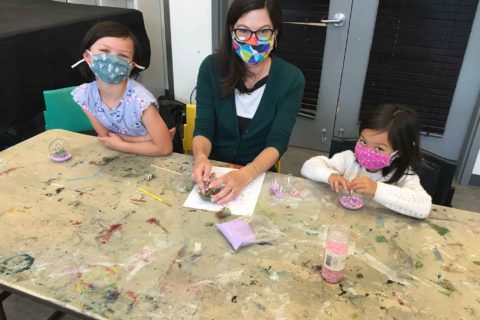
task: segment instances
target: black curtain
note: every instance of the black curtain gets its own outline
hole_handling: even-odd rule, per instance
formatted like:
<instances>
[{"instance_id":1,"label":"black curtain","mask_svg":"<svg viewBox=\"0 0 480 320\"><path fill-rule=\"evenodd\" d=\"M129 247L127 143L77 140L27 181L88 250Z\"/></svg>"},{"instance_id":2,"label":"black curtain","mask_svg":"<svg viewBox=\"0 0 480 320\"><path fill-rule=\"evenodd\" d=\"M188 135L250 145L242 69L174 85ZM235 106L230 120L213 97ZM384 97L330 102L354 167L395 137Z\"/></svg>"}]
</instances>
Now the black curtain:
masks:
<instances>
[{"instance_id":1,"label":"black curtain","mask_svg":"<svg viewBox=\"0 0 480 320\"><path fill-rule=\"evenodd\" d=\"M380 0L367 74L364 88L360 120L379 104L386 103L404 103L414 108L419 115L422 123L422 131L427 134L443 135L459 73L469 38L477 6L479 0Z\"/></svg>"}]
</instances>

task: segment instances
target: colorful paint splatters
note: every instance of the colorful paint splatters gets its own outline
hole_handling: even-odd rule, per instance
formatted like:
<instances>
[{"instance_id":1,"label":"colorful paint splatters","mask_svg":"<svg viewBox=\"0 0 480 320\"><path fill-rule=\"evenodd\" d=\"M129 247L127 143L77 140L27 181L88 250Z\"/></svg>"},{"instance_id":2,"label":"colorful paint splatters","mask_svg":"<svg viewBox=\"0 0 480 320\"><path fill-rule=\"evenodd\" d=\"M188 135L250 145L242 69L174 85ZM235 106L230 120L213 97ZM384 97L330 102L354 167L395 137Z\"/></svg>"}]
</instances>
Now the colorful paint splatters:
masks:
<instances>
[{"instance_id":1,"label":"colorful paint splatters","mask_svg":"<svg viewBox=\"0 0 480 320\"><path fill-rule=\"evenodd\" d=\"M7 259L1 262L0 263L0 274L10 275L13 274L20 273L24 271L29 270L32 265L34 261L33 257L27 254L21 254L23 255L18 255Z\"/></svg>"},{"instance_id":2,"label":"colorful paint splatters","mask_svg":"<svg viewBox=\"0 0 480 320\"><path fill-rule=\"evenodd\" d=\"M109 163L119 158L119 156L116 156L112 157L103 157L102 160L98 161L89 161L89 165L90 164L101 166L107 165Z\"/></svg>"},{"instance_id":3,"label":"colorful paint splatters","mask_svg":"<svg viewBox=\"0 0 480 320\"><path fill-rule=\"evenodd\" d=\"M385 236L381 235L377 235L375 238L376 242L379 243L384 243L388 242L388 241Z\"/></svg>"},{"instance_id":4,"label":"colorful paint splatters","mask_svg":"<svg viewBox=\"0 0 480 320\"><path fill-rule=\"evenodd\" d=\"M453 292L457 291L456 290L455 286L448 280L446 279L442 279L437 282L437 284L443 289L439 291L448 296L450 296Z\"/></svg>"},{"instance_id":5,"label":"colorful paint splatters","mask_svg":"<svg viewBox=\"0 0 480 320\"><path fill-rule=\"evenodd\" d=\"M165 233L169 234L169 231L162 225L161 224L159 220L155 218L151 217L153 218L151 218L145 221L148 223L153 224L154 224L161 228Z\"/></svg>"},{"instance_id":6,"label":"colorful paint splatters","mask_svg":"<svg viewBox=\"0 0 480 320\"><path fill-rule=\"evenodd\" d=\"M434 247L433 252L433 254L436 260L439 261L443 261L443 258L440 252L437 247Z\"/></svg>"},{"instance_id":7,"label":"colorful paint splatters","mask_svg":"<svg viewBox=\"0 0 480 320\"><path fill-rule=\"evenodd\" d=\"M104 244L108 242L110 239L113 233L121 230L121 224L114 224L110 226L109 229L104 230L96 237L94 238L98 241Z\"/></svg>"},{"instance_id":8,"label":"colorful paint splatters","mask_svg":"<svg viewBox=\"0 0 480 320\"><path fill-rule=\"evenodd\" d=\"M436 230L439 235L443 236L447 234L447 233L451 231L449 229L438 225L434 223L427 219L425 219L424 222L426 223L435 230Z\"/></svg>"},{"instance_id":9,"label":"colorful paint splatters","mask_svg":"<svg viewBox=\"0 0 480 320\"><path fill-rule=\"evenodd\" d=\"M13 167L8 169L7 169L3 171L0 171L0 176L8 174L11 172L12 172L21 168L24 168L22 167Z\"/></svg>"}]
</instances>

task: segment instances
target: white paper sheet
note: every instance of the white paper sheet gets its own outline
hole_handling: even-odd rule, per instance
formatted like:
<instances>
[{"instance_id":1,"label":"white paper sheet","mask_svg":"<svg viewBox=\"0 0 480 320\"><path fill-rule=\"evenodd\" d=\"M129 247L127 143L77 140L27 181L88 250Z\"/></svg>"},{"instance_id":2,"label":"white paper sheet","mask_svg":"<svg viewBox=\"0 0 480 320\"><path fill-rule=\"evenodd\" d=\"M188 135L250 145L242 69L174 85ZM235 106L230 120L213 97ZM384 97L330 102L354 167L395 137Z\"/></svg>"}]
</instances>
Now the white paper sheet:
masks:
<instances>
[{"instance_id":1,"label":"white paper sheet","mask_svg":"<svg viewBox=\"0 0 480 320\"><path fill-rule=\"evenodd\" d=\"M263 173L257 177L244 188L238 197L224 205L226 207L230 210L233 215L239 215L250 216L253 214L261 189L265 177L265 173ZM190 193L183 205L184 207L207 210L210 211L218 211L224 207L214 203L203 199L199 196L197 186L190 191ZM216 177L219 177L231 171L236 169L212 166L212 171L216 173Z\"/></svg>"}]
</instances>

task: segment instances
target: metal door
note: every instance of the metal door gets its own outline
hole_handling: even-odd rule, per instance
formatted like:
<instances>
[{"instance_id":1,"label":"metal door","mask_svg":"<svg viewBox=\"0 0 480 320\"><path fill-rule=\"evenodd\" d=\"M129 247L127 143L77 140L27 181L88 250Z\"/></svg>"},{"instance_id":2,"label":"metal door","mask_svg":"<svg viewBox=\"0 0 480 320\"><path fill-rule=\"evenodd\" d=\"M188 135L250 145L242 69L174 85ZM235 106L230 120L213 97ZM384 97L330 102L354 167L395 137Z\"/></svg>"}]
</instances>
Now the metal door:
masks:
<instances>
[{"instance_id":1,"label":"metal door","mask_svg":"<svg viewBox=\"0 0 480 320\"><path fill-rule=\"evenodd\" d=\"M298 116L290 141L290 145L326 151L330 148L330 143L334 128L343 69L349 29L350 27L351 13L353 2L352 0L330 0L328 16L323 19L319 17L318 21L305 21L304 25L311 27L321 28L325 30L326 34L318 95L317 105L315 115L309 118L308 117ZM297 24L302 22L285 21L286 24L291 23ZM282 44L280 39L279 47L281 48Z\"/></svg>"}]
</instances>

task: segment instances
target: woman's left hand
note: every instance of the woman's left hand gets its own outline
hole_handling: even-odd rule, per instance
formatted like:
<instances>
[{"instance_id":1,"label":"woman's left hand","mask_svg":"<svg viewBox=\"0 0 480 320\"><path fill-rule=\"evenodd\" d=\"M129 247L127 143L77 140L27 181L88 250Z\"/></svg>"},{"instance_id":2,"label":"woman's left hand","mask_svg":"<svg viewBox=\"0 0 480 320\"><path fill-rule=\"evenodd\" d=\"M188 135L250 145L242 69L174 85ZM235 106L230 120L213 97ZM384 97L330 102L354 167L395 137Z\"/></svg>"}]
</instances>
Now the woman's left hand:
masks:
<instances>
[{"instance_id":1,"label":"woman's left hand","mask_svg":"<svg viewBox=\"0 0 480 320\"><path fill-rule=\"evenodd\" d=\"M210 188L214 188L221 185L224 185L224 187L220 192L213 196L212 195L211 201L216 203L222 205L236 198L250 181L251 178L247 170L240 169L232 171L220 177L210 184Z\"/></svg>"},{"instance_id":2,"label":"woman's left hand","mask_svg":"<svg viewBox=\"0 0 480 320\"><path fill-rule=\"evenodd\" d=\"M351 180L351 181L350 185L353 190L357 192L367 194L373 197L375 194L377 187L377 182L373 180L366 176L359 176Z\"/></svg>"}]
</instances>

